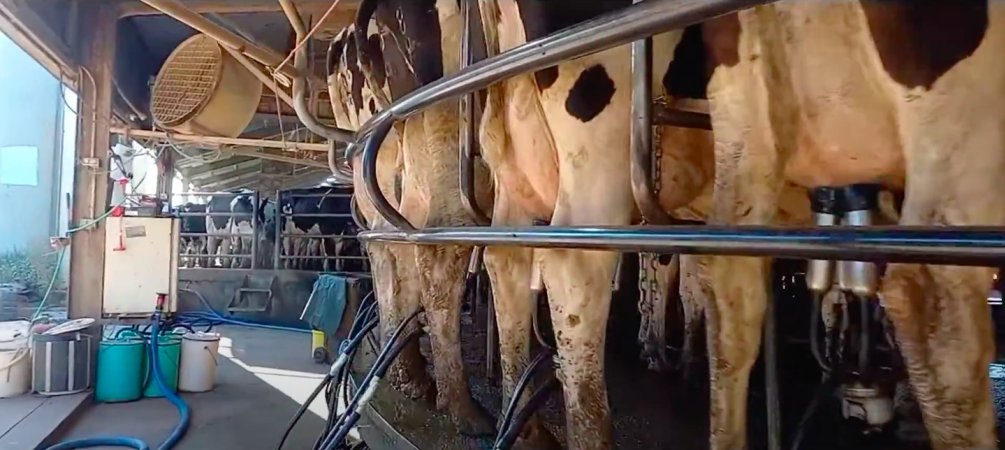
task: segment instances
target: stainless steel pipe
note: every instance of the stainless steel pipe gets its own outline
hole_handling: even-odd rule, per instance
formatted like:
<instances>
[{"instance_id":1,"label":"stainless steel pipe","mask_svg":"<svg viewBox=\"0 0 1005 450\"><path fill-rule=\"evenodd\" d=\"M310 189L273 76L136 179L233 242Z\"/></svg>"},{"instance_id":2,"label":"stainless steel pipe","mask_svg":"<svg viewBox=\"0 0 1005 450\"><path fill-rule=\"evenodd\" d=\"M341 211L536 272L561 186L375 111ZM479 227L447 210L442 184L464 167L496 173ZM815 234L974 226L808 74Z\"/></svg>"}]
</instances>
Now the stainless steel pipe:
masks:
<instances>
[{"instance_id":1,"label":"stainless steel pipe","mask_svg":"<svg viewBox=\"0 0 1005 450\"><path fill-rule=\"evenodd\" d=\"M305 74L309 72L308 61L308 45L301 45L294 55L294 67L296 75L292 77L292 87L293 107L298 117L306 128L324 138L340 142L352 142L354 138L354 132L329 126L323 123L311 112L307 103L308 80ZM307 30L295 6L291 0L280 0L280 4L295 33L297 44L307 37ZM340 173L333 171L333 175L338 178ZM334 150L329 150L329 154L333 154Z\"/></svg>"},{"instance_id":2,"label":"stainless steel pipe","mask_svg":"<svg viewBox=\"0 0 1005 450\"><path fill-rule=\"evenodd\" d=\"M462 203L468 213L477 225L489 225L491 221L478 205L475 186L475 168L476 146L475 137L476 133L475 112L475 93L468 93L461 98L459 104L460 121L459 138L459 181ZM460 48L460 70L466 67L472 63L472 32L471 28L473 22L471 5L476 0L462 0L461 5L461 12L463 16L463 30Z\"/></svg>"},{"instance_id":3,"label":"stainless steel pipe","mask_svg":"<svg viewBox=\"0 0 1005 450\"><path fill-rule=\"evenodd\" d=\"M413 92L394 103L363 125L357 134L358 142L369 136L363 151L364 178L367 190L378 212L397 228L409 230L414 228L390 204L379 189L376 174L376 155L393 122L410 116L433 104L486 88L492 84L516 75L552 66L566 60L614 47L670 29L681 28L732 12L772 2L771 0L654 0L633 5L624 9L587 21L474 64L448 77L442 78Z\"/></svg>"},{"instance_id":4,"label":"stainless steel pipe","mask_svg":"<svg viewBox=\"0 0 1005 450\"><path fill-rule=\"evenodd\" d=\"M631 43L632 83L631 130L630 140L631 156L630 174L633 197L646 224L663 225L672 224L672 217L662 209L655 192L656 187L653 175L654 164L658 165L662 161L654 161L652 131L652 38L646 38Z\"/></svg>"},{"instance_id":5,"label":"stainless steel pipe","mask_svg":"<svg viewBox=\"0 0 1005 450\"><path fill-rule=\"evenodd\" d=\"M913 262L996 267L1005 262L1005 227L847 227L805 228L686 226L630 227L579 227L459 228L434 228L417 231L370 231L359 234L360 240L429 245L481 245L523 246L537 248L566 248L661 253L706 254L748 256L769 256L785 258L899 262Z\"/></svg>"}]
</instances>

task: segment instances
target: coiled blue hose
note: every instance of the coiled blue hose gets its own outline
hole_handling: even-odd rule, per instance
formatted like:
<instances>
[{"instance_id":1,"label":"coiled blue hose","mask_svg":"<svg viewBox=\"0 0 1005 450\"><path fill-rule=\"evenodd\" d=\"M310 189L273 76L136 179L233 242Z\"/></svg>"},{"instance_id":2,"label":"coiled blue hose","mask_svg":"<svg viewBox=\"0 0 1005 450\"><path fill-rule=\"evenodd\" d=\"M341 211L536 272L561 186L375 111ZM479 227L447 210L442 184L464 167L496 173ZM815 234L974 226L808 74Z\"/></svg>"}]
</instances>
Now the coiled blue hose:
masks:
<instances>
[{"instance_id":1,"label":"coiled blue hose","mask_svg":"<svg viewBox=\"0 0 1005 450\"><path fill-rule=\"evenodd\" d=\"M166 440L159 446L157 450L170 450L179 442L187 431L190 420L190 410L187 404L182 400L178 394L167 385L160 370L158 346L160 327L160 314L156 314L153 319L149 347L153 369L154 379L159 389L165 396L177 409L179 413L179 421ZM125 436L108 436L104 437L88 438L64 442L50 447L45 450L70 450L105 446L122 447L140 450L150 450L149 445L137 438Z\"/></svg>"}]
</instances>

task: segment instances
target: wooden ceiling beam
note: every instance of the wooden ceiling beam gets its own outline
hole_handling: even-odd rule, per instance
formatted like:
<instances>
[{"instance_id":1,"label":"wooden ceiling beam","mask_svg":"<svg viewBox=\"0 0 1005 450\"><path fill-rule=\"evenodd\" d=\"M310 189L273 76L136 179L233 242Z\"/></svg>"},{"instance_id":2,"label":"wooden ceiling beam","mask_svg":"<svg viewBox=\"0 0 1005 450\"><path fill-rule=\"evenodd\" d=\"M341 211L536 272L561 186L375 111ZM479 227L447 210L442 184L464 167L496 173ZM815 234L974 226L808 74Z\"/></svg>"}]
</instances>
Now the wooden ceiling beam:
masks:
<instances>
[{"instance_id":1,"label":"wooden ceiling beam","mask_svg":"<svg viewBox=\"0 0 1005 450\"><path fill-rule=\"evenodd\" d=\"M217 13L221 14L234 13L282 12L278 0L184 0L183 3L191 10L201 13ZM157 15L161 12L144 4L137 0L122 3L119 12L119 17L128 17L146 15ZM302 14L308 14L317 15L321 14L331 6L331 0L295 0L295 3ZM340 14L344 11L356 11L361 0L344 0L337 6ZM91 0L95 1L105 1L103 0Z\"/></svg>"}]
</instances>

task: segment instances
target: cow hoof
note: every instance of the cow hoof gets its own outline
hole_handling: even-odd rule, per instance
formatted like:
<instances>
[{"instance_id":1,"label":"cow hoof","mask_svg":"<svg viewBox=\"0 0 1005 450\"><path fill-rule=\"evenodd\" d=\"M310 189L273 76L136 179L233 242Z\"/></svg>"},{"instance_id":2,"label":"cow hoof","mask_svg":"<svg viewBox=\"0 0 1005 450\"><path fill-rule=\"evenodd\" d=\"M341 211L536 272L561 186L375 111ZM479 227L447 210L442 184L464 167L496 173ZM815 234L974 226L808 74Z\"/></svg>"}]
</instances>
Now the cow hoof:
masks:
<instances>
[{"instance_id":1,"label":"cow hoof","mask_svg":"<svg viewBox=\"0 0 1005 450\"><path fill-rule=\"evenodd\" d=\"M532 418L530 422L525 425L513 447L518 450L559 450L562 448L557 440L543 425L537 418Z\"/></svg>"},{"instance_id":2,"label":"cow hoof","mask_svg":"<svg viewBox=\"0 0 1005 450\"><path fill-rule=\"evenodd\" d=\"M428 378L420 381L411 381L403 383L397 386L397 390L411 400L421 400L434 401L437 394L435 384L433 383Z\"/></svg>"},{"instance_id":3,"label":"cow hoof","mask_svg":"<svg viewBox=\"0 0 1005 450\"><path fill-rule=\"evenodd\" d=\"M462 413L454 414L452 419L460 434L471 437L477 437L494 436L496 431L492 421L485 412L472 404Z\"/></svg>"}]
</instances>

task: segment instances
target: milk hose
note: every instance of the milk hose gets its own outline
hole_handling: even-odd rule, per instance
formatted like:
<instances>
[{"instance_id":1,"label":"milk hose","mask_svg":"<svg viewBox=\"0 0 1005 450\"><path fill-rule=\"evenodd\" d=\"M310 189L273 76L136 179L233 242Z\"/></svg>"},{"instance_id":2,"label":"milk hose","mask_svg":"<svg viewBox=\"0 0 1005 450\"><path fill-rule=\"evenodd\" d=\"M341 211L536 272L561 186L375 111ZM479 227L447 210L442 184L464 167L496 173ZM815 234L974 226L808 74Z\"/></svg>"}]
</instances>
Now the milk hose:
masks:
<instances>
[{"instance_id":1,"label":"milk hose","mask_svg":"<svg viewBox=\"0 0 1005 450\"><path fill-rule=\"evenodd\" d=\"M166 383L160 369L158 337L160 331L161 311L160 303L157 311L154 315L151 327L151 337L148 346L153 367L154 379L158 387L168 400L177 408L180 417L178 423L164 442L159 446L157 450L170 450L179 442L188 429L190 418L190 411L188 406ZM106 436L102 437L88 438L63 442L49 447L45 450L70 450L106 446L130 448L138 450L150 450L149 445L137 438L126 436Z\"/></svg>"}]
</instances>

